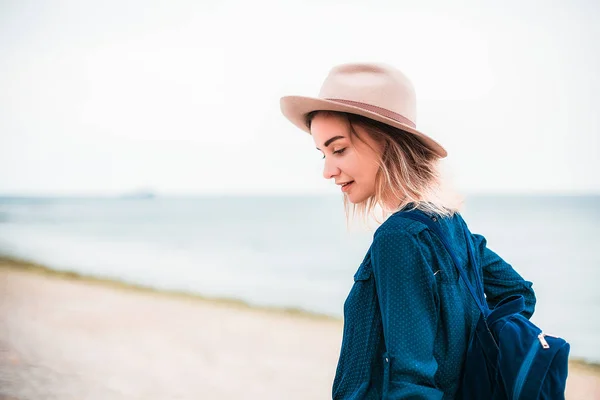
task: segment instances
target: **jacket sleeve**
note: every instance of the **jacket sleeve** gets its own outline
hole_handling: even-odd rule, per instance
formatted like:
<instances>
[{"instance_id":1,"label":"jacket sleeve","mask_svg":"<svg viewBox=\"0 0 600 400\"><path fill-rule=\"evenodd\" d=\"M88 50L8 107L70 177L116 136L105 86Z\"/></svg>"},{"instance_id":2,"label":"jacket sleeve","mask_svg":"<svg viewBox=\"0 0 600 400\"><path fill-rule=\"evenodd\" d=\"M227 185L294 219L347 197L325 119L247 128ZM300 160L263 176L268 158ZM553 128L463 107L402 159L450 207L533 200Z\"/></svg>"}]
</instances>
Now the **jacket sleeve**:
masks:
<instances>
[{"instance_id":1,"label":"jacket sleeve","mask_svg":"<svg viewBox=\"0 0 600 400\"><path fill-rule=\"evenodd\" d=\"M480 261L483 275L484 286L484 290L488 304L492 308L503 299L512 295L522 295L525 300L525 309L522 313L525 317L530 318L534 312L536 301L535 293L532 288L532 282L526 281L514 270L512 266L505 261L498 255L487 247L487 242L484 236L477 234L472 234L473 242Z\"/></svg>"},{"instance_id":2,"label":"jacket sleeve","mask_svg":"<svg viewBox=\"0 0 600 400\"><path fill-rule=\"evenodd\" d=\"M402 232L383 232L375 235L371 249L371 259L381 314L386 351L383 362L384 368L383 399L441 399L444 393L436 388L434 377L438 367L434 354L434 342L437 326L437 310L435 294L435 283L432 271L422 251L422 246L414 235Z\"/></svg>"}]
</instances>

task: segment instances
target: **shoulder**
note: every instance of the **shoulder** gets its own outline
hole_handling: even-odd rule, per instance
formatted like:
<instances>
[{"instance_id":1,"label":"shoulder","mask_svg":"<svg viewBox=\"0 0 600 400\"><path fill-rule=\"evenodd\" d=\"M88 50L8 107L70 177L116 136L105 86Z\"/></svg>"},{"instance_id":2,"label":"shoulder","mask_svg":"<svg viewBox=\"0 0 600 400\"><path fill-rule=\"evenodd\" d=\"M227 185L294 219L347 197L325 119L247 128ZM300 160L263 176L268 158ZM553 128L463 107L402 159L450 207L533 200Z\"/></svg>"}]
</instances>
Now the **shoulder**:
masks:
<instances>
[{"instance_id":1,"label":"shoulder","mask_svg":"<svg viewBox=\"0 0 600 400\"><path fill-rule=\"evenodd\" d=\"M431 236L429 232L429 228L424 223L399 216L400 215L394 214L387 219L374 233L372 247L374 252L380 253L396 253L400 255L407 256L412 253L429 253L432 243Z\"/></svg>"},{"instance_id":2,"label":"shoulder","mask_svg":"<svg viewBox=\"0 0 600 400\"><path fill-rule=\"evenodd\" d=\"M381 252L387 252L404 253L405 255L419 253L426 259L429 260L436 258L435 253L445 253L444 245L434 232L433 233L425 223L400 216L398 213L390 216L375 232L373 238L373 250ZM422 215L433 218L437 218L441 231L448 235L453 236L463 232L461 226L464 222L461 215L457 213L450 217L442 217L423 213Z\"/></svg>"},{"instance_id":3,"label":"shoulder","mask_svg":"<svg viewBox=\"0 0 600 400\"><path fill-rule=\"evenodd\" d=\"M432 265L435 253L441 250L434 238L427 225L424 223L393 215L376 230L371 247L370 256L372 267L376 277L380 279L390 279L395 282L410 282L414 279L419 279L430 284L433 280Z\"/></svg>"}]
</instances>

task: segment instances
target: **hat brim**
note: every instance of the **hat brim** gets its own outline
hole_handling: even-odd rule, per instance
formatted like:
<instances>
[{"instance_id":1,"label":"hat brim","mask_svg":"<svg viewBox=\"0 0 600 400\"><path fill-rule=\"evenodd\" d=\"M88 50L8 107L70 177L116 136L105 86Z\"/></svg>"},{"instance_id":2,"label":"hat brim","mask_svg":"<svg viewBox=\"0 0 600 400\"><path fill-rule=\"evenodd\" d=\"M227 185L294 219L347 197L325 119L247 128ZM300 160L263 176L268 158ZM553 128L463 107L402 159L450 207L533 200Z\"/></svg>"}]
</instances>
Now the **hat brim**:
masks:
<instances>
[{"instance_id":1,"label":"hat brim","mask_svg":"<svg viewBox=\"0 0 600 400\"><path fill-rule=\"evenodd\" d=\"M332 111L345 112L360 115L381 122L417 136L421 142L431 149L435 154L442 158L447 157L447 152L441 145L431 138L423 133L403 123L374 112L359 107L330 100L300 96L285 96L280 99L280 105L283 115L291 122L299 128L308 133L311 133L306 120L307 114L314 111Z\"/></svg>"}]
</instances>

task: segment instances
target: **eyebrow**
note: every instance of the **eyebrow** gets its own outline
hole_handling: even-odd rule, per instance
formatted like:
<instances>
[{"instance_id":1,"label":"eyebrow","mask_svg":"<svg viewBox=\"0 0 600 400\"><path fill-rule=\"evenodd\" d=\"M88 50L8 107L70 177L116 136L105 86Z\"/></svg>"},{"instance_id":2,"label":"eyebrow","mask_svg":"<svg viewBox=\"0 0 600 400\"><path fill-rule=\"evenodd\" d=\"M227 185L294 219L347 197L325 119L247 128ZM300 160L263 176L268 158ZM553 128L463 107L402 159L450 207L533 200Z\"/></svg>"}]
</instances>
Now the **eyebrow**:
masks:
<instances>
[{"instance_id":1,"label":"eyebrow","mask_svg":"<svg viewBox=\"0 0 600 400\"><path fill-rule=\"evenodd\" d=\"M331 143L339 139L342 139L346 137L342 136L338 135L339 136L335 136L329 139L324 143L324 147L328 147ZM322 150L318 148L317 146L317 150Z\"/></svg>"}]
</instances>

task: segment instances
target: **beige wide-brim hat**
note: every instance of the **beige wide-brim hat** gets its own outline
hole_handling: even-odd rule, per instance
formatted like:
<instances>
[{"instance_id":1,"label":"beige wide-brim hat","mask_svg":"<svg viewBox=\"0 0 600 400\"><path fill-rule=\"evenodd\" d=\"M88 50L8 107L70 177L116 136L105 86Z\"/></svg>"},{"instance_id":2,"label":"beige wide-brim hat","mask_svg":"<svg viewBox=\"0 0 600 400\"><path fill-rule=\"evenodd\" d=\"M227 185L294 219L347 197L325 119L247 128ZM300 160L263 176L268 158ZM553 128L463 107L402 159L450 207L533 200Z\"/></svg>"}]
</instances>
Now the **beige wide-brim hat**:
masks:
<instances>
[{"instance_id":1,"label":"beige wide-brim hat","mask_svg":"<svg viewBox=\"0 0 600 400\"><path fill-rule=\"evenodd\" d=\"M339 65L331 69L322 86L318 98L299 96L285 96L281 98L280 103L282 114L299 128L310 133L306 118L307 114L314 111L337 111L361 115L397 128L408 133L416 135L422 142L441 158L448 156L446 150L438 143L430 137L416 129L416 96L414 88L410 81L402 72L395 68L384 64L355 63Z\"/></svg>"}]
</instances>

